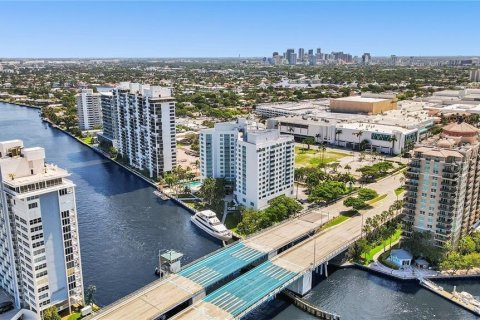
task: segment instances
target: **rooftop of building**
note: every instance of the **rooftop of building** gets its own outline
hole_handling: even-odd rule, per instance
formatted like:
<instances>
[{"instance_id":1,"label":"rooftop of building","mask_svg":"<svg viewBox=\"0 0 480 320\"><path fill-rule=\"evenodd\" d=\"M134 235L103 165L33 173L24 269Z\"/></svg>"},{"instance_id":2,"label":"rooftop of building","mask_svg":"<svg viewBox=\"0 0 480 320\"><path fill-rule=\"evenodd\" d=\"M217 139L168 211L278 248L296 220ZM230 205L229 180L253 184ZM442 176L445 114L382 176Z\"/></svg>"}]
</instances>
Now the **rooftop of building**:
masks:
<instances>
[{"instance_id":1,"label":"rooftop of building","mask_svg":"<svg viewBox=\"0 0 480 320\"><path fill-rule=\"evenodd\" d=\"M39 173L31 175L20 177L12 176L7 176L3 178L4 182L5 183L13 187L17 187L34 183L41 181L52 180L52 179L63 178L70 176L70 174L65 170L55 165L51 164L45 164L44 170Z\"/></svg>"},{"instance_id":2,"label":"rooftop of building","mask_svg":"<svg viewBox=\"0 0 480 320\"><path fill-rule=\"evenodd\" d=\"M407 129L412 129L425 126L433 123L434 119L428 115L428 111L421 110L393 110L387 111L381 114L371 115L339 113L324 111L301 116L298 115L277 117L273 119L283 122L312 125L317 125L326 123L330 124L361 123L365 123L389 126L394 126Z\"/></svg>"},{"instance_id":3,"label":"rooftop of building","mask_svg":"<svg viewBox=\"0 0 480 320\"><path fill-rule=\"evenodd\" d=\"M399 126L395 126L379 124L371 123L355 122L350 123L345 123L338 126L338 128L342 128L354 130L363 130L371 132L375 132L388 134L392 134L395 132L400 132L404 134L407 134L415 131L415 129L404 128Z\"/></svg>"},{"instance_id":4,"label":"rooftop of building","mask_svg":"<svg viewBox=\"0 0 480 320\"><path fill-rule=\"evenodd\" d=\"M479 133L479 129L465 122L461 122L463 123L451 123L443 127L443 131L446 135L447 134L451 133L461 135L476 135Z\"/></svg>"},{"instance_id":5,"label":"rooftop of building","mask_svg":"<svg viewBox=\"0 0 480 320\"><path fill-rule=\"evenodd\" d=\"M305 100L297 102L278 102L258 104L257 108L266 108L275 110L288 111L292 111L319 110L325 110L329 103L328 99L323 99L319 100Z\"/></svg>"},{"instance_id":6,"label":"rooftop of building","mask_svg":"<svg viewBox=\"0 0 480 320\"><path fill-rule=\"evenodd\" d=\"M367 97L359 96L348 96L350 97L345 97L333 99L335 101L347 101L352 102L371 103L382 102L386 101L390 101L392 99L380 98Z\"/></svg>"}]
</instances>

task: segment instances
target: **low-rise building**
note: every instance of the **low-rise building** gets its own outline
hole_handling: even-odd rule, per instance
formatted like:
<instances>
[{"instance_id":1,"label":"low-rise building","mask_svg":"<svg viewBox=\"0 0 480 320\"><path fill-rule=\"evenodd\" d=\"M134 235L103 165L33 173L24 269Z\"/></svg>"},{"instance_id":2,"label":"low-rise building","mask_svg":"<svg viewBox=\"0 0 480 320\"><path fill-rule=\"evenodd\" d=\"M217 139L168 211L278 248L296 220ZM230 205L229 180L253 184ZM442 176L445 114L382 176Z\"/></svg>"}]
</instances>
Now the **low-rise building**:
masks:
<instances>
[{"instance_id":1,"label":"low-rise building","mask_svg":"<svg viewBox=\"0 0 480 320\"><path fill-rule=\"evenodd\" d=\"M381 113L386 111L393 110L397 109L397 103L395 99L381 98L377 98L361 96L349 96L351 97L346 97L334 99L330 100L330 110L333 112L352 113L375 114Z\"/></svg>"},{"instance_id":2,"label":"low-rise building","mask_svg":"<svg viewBox=\"0 0 480 320\"><path fill-rule=\"evenodd\" d=\"M413 258L412 254L407 251L403 249L392 249L388 258L388 260L398 267L401 268L406 267L411 265L412 259Z\"/></svg>"},{"instance_id":3,"label":"low-rise building","mask_svg":"<svg viewBox=\"0 0 480 320\"><path fill-rule=\"evenodd\" d=\"M314 113L314 112L326 110L328 107L328 100L312 100L296 102L269 103L260 104L256 106L255 111L256 114L265 118L269 118L281 116L296 115L305 115Z\"/></svg>"},{"instance_id":4,"label":"low-rise building","mask_svg":"<svg viewBox=\"0 0 480 320\"><path fill-rule=\"evenodd\" d=\"M412 148L415 142L427 134L428 130L434 123L434 118L430 117L427 111L422 110L409 112L402 110L392 110L383 114L373 115L366 115L328 112L318 113L308 116L287 116L267 119L267 128L273 129L278 128L282 133L294 135L299 140L308 137L313 137L317 143L326 143L358 150L362 143L362 148L388 154L399 154Z\"/></svg>"}]
</instances>

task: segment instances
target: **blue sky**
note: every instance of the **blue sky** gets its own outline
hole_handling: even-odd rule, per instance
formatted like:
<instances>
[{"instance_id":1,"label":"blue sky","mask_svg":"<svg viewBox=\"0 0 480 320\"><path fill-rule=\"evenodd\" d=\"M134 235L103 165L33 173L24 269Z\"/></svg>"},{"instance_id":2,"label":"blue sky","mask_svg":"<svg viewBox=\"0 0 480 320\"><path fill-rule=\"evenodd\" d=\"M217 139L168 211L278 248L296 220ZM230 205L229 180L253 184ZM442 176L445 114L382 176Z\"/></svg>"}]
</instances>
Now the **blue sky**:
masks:
<instances>
[{"instance_id":1,"label":"blue sky","mask_svg":"<svg viewBox=\"0 0 480 320\"><path fill-rule=\"evenodd\" d=\"M368 51L373 55L480 55L479 14L480 2L450 2L414 1L392 2L370 1L328 2L320 1L300 2L250 1L236 2L204 1L184 2L150 1L146 2L42 1L27 2L23 1L9 2L0 1L0 57L227 57L270 56L273 51L283 52L288 48L322 48L322 52L343 51L358 55Z\"/></svg>"}]
</instances>

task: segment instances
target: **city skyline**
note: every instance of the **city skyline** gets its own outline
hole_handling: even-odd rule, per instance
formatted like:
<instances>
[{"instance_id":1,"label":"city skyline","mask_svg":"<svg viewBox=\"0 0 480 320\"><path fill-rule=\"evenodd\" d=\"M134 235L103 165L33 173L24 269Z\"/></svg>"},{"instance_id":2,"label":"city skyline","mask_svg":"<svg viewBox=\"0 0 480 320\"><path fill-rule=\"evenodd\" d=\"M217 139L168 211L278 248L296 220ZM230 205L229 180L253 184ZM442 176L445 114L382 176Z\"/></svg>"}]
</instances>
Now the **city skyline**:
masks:
<instances>
[{"instance_id":1,"label":"city skyline","mask_svg":"<svg viewBox=\"0 0 480 320\"><path fill-rule=\"evenodd\" d=\"M343 51L359 56L368 51L374 56L469 56L480 53L480 45L472 41L475 30L475 14L480 8L480 3L470 2L455 3L451 2L390 3L374 1L333 3L329 2L278 2L273 7L271 1L255 2L190 2L187 7L185 2L84 2L4 2L0 5L3 12L7 12L0 22L0 34L3 44L0 53L1 58L79 58L136 57L141 58L166 57L269 57L273 51L278 51L282 48L322 48L322 52ZM451 17L451 11L462 12L462 19L453 24L443 23ZM136 40L136 46L131 46L128 41L115 41L129 38ZM22 16L22 24L18 23L18 16ZM392 13L397 20L392 22Z\"/></svg>"}]
</instances>

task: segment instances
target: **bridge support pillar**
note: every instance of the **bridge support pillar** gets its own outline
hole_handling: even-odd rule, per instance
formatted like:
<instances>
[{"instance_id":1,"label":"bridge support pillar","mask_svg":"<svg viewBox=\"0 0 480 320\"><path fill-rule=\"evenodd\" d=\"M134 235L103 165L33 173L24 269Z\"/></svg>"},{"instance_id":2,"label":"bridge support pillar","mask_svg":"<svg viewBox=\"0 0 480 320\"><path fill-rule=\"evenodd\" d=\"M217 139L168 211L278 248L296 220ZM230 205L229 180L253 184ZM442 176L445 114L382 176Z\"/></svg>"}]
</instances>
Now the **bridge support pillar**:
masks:
<instances>
[{"instance_id":1,"label":"bridge support pillar","mask_svg":"<svg viewBox=\"0 0 480 320\"><path fill-rule=\"evenodd\" d=\"M200 291L197 295L193 296L191 302L192 300L192 304L203 299L206 295L206 294L205 290Z\"/></svg>"},{"instance_id":2,"label":"bridge support pillar","mask_svg":"<svg viewBox=\"0 0 480 320\"><path fill-rule=\"evenodd\" d=\"M325 271L325 277L328 278L328 261L324 263L323 266L323 267Z\"/></svg>"},{"instance_id":3,"label":"bridge support pillar","mask_svg":"<svg viewBox=\"0 0 480 320\"><path fill-rule=\"evenodd\" d=\"M287 288L297 294L301 296L303 296L311 290L312 286L312 271L308 271L310 272L305 273L302 277L291 283Z\"/></svg>"}]
</instances>

